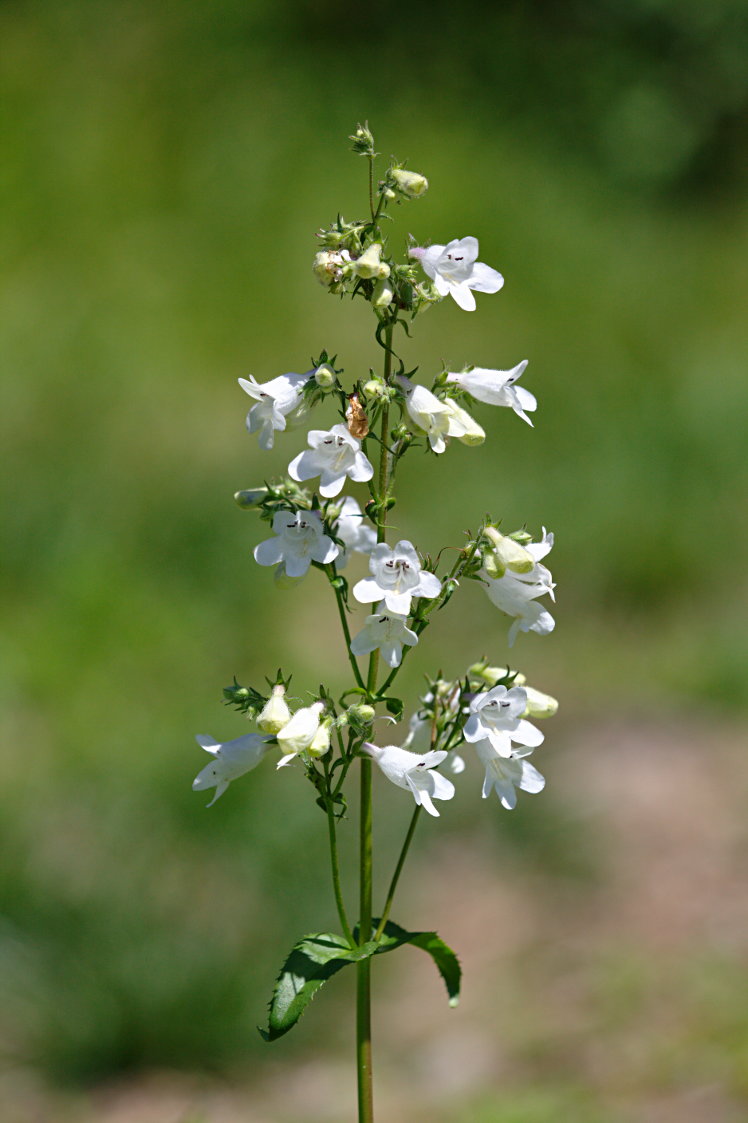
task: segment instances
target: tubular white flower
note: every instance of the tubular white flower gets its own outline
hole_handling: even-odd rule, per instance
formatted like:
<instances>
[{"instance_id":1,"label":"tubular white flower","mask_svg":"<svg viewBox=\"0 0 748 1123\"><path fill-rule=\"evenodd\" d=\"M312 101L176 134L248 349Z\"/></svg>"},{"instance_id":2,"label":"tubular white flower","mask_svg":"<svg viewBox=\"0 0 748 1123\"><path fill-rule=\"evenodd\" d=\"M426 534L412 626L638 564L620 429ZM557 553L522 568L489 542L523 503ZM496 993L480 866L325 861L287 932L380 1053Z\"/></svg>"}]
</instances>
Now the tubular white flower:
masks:
<instances>
[{"instance_id":1,"label":"tubular white flower","mask_svg":"<svg viewBox=\"0 0 748 1123\"><path fill-rule=\"evenodd\" d=\"M485 766L485 774L482 792L483 798L488 798L494 788L504 808L510 810L516 806L517 798L515 787L535 795L545 787L545 779L539 771L526 760L515 754L507 759L497 753L490 741L486 739L475 743L474 747L479 758Z\"/></svg>"},{"instance_id":2,"label":"tubular white flower","mask_svg":"<svg viewBox=\"0 0 748 1123\"><path fill-rule=\"evenodd\" d=\"M531 748L539 746L544 741L544 734L523 717L527 704L527 692L521 687L506 688L502 685L477 695L470 703L469 716L464 728L465 741L473 743L488 739L495 750L501 757L508 758L514 754L512 742Z\"/></svg>"},{"instance_id":3,"label":"tubular white flower","mask_svg":"<svg viewBox=\"0 0 748 1123\"><path fill-rule=\"evenodd\" d=\"M422 570L418 556L412 544L406 540L401 540L393 549L384 543L377 544L370 553L370 570L373 576L360 581L353 587L353 595L362 604L383 600L387 611L399 615L406 616L410 613L412 597L423 596L430 599L438 595L441 590L441 582L434 574Z\"/></svg>"},{"instance_id":4,"label":"tubular white flower","mask_svg":"<svg viewBox=\"0 0 748 1123\"><path fill-rule=\"evenodd\" d=\"M533 558L534 564L531 570L525 573L514 573L508 570L499 579L492 579L484 569L479 574L485 582L489 599L506 614L515 618L509 633L509 646L511 647L519 631L533 631L542 635L550 633L555 626L555 620L547 610L536 603L536 598L548 594L554 599L554 585L550 571L540 561L552 548L554 537L543 528L543 539L537 543L530 542L524 548Z\"/></svg>"},{"instance_id":5,"label":"tubular white flower","mask_svg":"<svg viewBox=\"0 0 748 1123\"><path fill-rule=\"evenodd\" d=\"M406 626L406 616L386 611L385 606L380 604L378 614L368 616L363 629L351 640L350 649L353 654L359 656L369 654L377 649L381 650L383 658L392 669L401 664L403 645L413 646L418 643L418 636Z\"/></svg>"},{"instance_id":6,"label":"tubular white flower","mask_svg":"<svg viewBox=\"0 0 748 1123\"><path fill-rule=\"evenodd\" d=\"M345 543L345 548L340 553L336 562L338 571L347 565L350 553L355 552L368 555L376 544L376 529L363 514L357 501L352 496L345 496L340 505L334 532Z\"/></svg>"},{"instance_id":7,"label":"tubular white flower","mask_svg":"<svg viewBox=\"0 0 748 1123\"><path fill-rule=\"evenodd\" d=\"M308 573L312 560L326 565L338 556L339 548L323 531L322 519L316 511L298 510L294 512L278 511L273 518L273 530L276 537L265 540L256 546L253 553L258 565L269 566L283 563L286 576L299 579Z\"/></svg>"},{"instance_id":8,"label":"tubular white flower","mask_svg":"<svg viewBox=\"0 0 748 1123\"><path fill-rule=\"evenodd\" d=\"M207 806L211 807L226 790L232 781L257 766L267 750L270 737L257 734L248 734L224 743L219 743L209 736L196 735L197 743L214 757L211 762L199 772L192 784L193 791L202 791L212 787L216 788L215 795Z\"/></svg>"},{"instance_id":9,"label":"tubular white flower","mask_svg":"<svg viewBox=\"0 0 748 1123\"><path fill-rule=\"evenodd\" d=\"M477 260L480 245L475 237L451 240L447 245L433 245L427 248L414 247L409 250L410 256L418 259L424 271L433 281L440 296L450 295L463 310L475 310L476 302L472 290L489 293L498 292L502 287L505 279L499 272Z\"/></svg>"},{"instance_id":10,"label":"tubular white flower","mask_svg":"<svg viewBox=\"0 0 748 1123\"><path fill-rule=\"evenodd\" d=\"M316 702L310 706L299 709L277 735L277 741L284 754L278 763L277 768L286 766L300 753L310 749L320 729L320 716L324 708L324 702ZM323 755L326 748L321 752L317 752L316 755ZM329 734L326 745L329 747Z\"/></svg>"},{"instance_id":11,"label":"tubular white flower","mask_svg":"<svg viewBox=\"0 0 748 1123\"><path fill-rule=\"evenodd\" d=\"M263 450L273 449L275 430L285 430L287 426L286 417L301 404L303 386L314 373L310 371L304 374L288 373L262 384L257 383L251 375L249 379L239 378L238 381L243 390L256 401L247 414L246 425L250 433L260 432L259 443Z\"/></svg>"},{"instance_id":12,"label":"tubular white flower","mask_svg":"<svg viewBox=\"0 0 748 1123\"><path fill-rule=\"evenodd\" d=\"M449 373L447 379L469 393L477 400L489 404L511 408L515 413L532 427L533 423L525 411L534 412L537 407L537 400L527 389L515 385L529 363L524 360L508 371L477 367L467 372Z\"/></svg>"},{"instance_id":13,"label":"tubular white flower","mask_svg":"<svg viewBox=\"0 0 748 1123\"><path fill-rule=\"evenodd\" d=\"M447 778L432 770L442 762L448 755L446 751L429 752L422 754L416 754L395 746L378 747L370 743L365 743L363 747L373 758L386 777L397 786L411 792L417 805L421 806L432 816L439 817L439 813L433 805L432 799L448 800L452 798L455 790L453 784Z\"/></svg>"},{"instance_id":14,"label":"tubular white flower","mask_svg":"<svg viewBox=\"0 0 748 1123\"><path fill-rule=\"evenodd\" d=\"M401 376L400 381L406 393L406 407L413 422L427 434L431 448L435 453L440 454L446 450L446 438L453 436L467 445L481 444L485 439L485 432L469 414L452 400L441 400L423 386L411 383L407 378Z\"/></svg>"},{"instance_id":15,"label":"tubular white flower","mask_svg":"<svg viewBox=\"0 0 748 1123\"><path fill-rule=\"evenodd\" d=\"M403 168L393 168L390 173L395 183L397 190L407 197L413 199L421 197L428 189L429 184L427 178L420 173L409 171Z\"/></svg>"},{"instance_id":16,"label":"tubular white flower","mask_svg":"<svg viewBox=\"0 0 748 1123\"><path fill-rule=\"evenodd\" d=\"M361 449L360 441L353 437L343 424L336 424L329 431L313 430L308 433L309 449L296 456L288 468L289 475L299 483L320 475L320 494L327 498L335 497L342 489L347 475L353 482L366 482L372 478L375 470Z\"/></svg>"}]
</instances>

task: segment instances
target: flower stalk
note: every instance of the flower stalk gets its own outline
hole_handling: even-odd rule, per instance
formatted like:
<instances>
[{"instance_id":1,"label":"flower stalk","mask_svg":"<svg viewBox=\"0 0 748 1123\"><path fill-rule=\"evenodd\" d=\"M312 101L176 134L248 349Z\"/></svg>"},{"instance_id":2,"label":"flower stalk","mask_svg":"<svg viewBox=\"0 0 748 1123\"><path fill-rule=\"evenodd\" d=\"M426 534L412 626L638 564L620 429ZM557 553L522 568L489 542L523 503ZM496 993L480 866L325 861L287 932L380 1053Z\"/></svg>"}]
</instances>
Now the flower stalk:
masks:
<instances>
[{"instance_id":1,"label":"flower stalk","mask_svg":"<svg viewBox=\"0 0 748 1123\"><path fill-rule=\"evenodd\" d=\"M539 793L546 780L527 759L545 740L533 721L553 715L557 700L529 685L521 672L477 658L463 674L433 675L396 744L376 744L376 722L402 720L404 701L389 694L406 657L418 650L435 611L473 585L510 620L508 646L521 633L549 634L556 622L539 599L554 596L554 583L544 561L554 542L547 530L535 541L525 528L509 532L487 516L459 551L451 569L441 564L446 545L430 560L403 533L391 547L387 532L400 465L413 447L441 459L455 440L472 450L487 440L487 431L472 415L473 406L504 407L531 427L537 399L517 382L527 367L526 359L507 369L470 366L436 372L428 387L392 347L397 325L410 336L410 324L425 308L451 297L460 310L476 311L478 294L498 293L505 282L499 272L480 260L475 236L409 248L399 261L383 231L387 207L419 199L430 186L425 176L394 161L376 183L374 139L368 125L359 125L351 140L368 165L368 221L336 220L320 234L312 272L329 293L367 301L374 316L374 337L383 351L381 373L357 371L348 384L335 356L323 350L306 373L288 373L261 381L250 375L239 383L252 401L245 426L268 454L283 442L294 451L282 479L235 493L240 508L254 511L272 532L253 545L255 563L271 568L278 589L289 589L322 573L333 590L341 636L352 680L340 696L323 684L295 701L280 670L268 682L271 692L234 683L223 691L226 703L257 723L258 731L222 743L201 735L197 741L212 757L193 782L196 790L216 789L211 806L233 782L274 754L281 773L306 777L326 818L332 889L340 932L308 934L295 944L277 980L263 1037L271 1042L290 1030L324 981L348 965L356 968L356 1054L359 1123L374 1123L371 1015L372 957L408 943L431 954L455 1005L461 972L454 952L433 932L408 932L390 919L394 900L423 810L435 820L456 793L452 778L466 772L465 753L483 770L483 798L495 792L502 807L512 810L520 792ZM374 919L374 777L380 773L416 803L383 902ZM339 841L348 830L346 787L358 768L358 920L349 921L339 858ZM295 429L317 406L328 410L319 428L308 430L305 441L293 436ZM366 558L369 575L350 579L340 572ZM452 654L446 647L437 655L437 666L449 666ZM364 608L367 618L351 627L351 614ZM359 488L360 501L346 490Z\"/></svg>"}]
</instances>

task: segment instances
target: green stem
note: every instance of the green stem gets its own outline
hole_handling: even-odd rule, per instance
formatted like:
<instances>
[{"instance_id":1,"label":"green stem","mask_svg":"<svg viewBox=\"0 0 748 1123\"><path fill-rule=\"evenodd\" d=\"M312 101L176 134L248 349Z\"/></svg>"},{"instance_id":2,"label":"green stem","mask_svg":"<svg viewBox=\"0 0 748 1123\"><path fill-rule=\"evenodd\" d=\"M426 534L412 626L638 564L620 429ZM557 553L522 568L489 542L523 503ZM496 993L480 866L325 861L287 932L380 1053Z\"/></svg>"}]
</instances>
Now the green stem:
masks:
<instances>
[{"instance_id":1,"label":"green stem","mask_svg":"<svg viewBox=\"0 0 748 1123\"><path fill-rule=\"evenodd\" d=\"M337 575L337 571L333 563L325 568L326 569L336 597L340 620L345 640L346 648L346 652L358 686L364 689L366 688L356 660L350 648L351 641L351 637L347 619L345 605L342 593L332 582Z\"/></svg>"},{"instance_id":2,"label":"green stem","mask_svg":"<svg viewBox=\"0 0 748 1123\"><path fill-rule=\"evenodd\" d=\"M389 917L397 886L408 851L414 834L421 810L420 804L414 810L409 827L389 888L379 925L374 936L374 940L378 940L382 935Z\"/></svg>"},{"instance_id":3,"label":"green stem","mask_svg":"<svg viewBox=\"0 0 748 1123\"><path fill-rule=\"evenodd\" d=\"M359 1123L373 1123L373 1085L371 1029L371 957L357 964L357 1058ZM359 864L360 890L358 943L364 944L371 938L373 871L372 864L372 761L369 757L361 757ZM389 413L388 403L384 405L381 420L381 442L378 480L380 505L377 516L377 542L384 542L386 537L385 514L382 504L387 491L388 456L386 441ZM379 650L370 655L366 690L370 699L375 696L379 665ZM391 349L393 326L390 322L385 331L386 342L384 368L385 382L389 384L391 376Z\"/></svg>"},{"instance_id":4,"label":"green stem","mask_svg":"<svg viewBox=\"0 0 748 1123\"><path fill-rule=\"evenodd\" d=\"M355 946L356 942L348 921L342 892L339 865L335 819L333 803L329 793L329 767L325 760L324 764L328 790L326 802L332 878L336 905L343 932L351 947Z\"/></svg>"}]
</instances>

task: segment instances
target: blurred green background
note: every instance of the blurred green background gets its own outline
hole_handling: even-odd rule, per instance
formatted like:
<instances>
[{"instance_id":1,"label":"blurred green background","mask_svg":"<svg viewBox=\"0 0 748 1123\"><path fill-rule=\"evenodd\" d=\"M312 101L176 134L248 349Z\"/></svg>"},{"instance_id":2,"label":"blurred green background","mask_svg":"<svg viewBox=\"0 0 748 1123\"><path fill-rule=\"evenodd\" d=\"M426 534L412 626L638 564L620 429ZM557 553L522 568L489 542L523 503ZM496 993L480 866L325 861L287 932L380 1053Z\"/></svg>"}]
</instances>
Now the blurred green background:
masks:
<instances>
[{"instance_id":1,"label":"blurred green background","mask_svg":"<svg viewBox=\"0 0 748 1123\"><path fill-rule=\"evenodd\" d=\"M342 1121L352 1118L351 979L337 979L289 1039L264 1047L255 1030L283 954L298 935L334 925L322 818L296 770L278 777L269 765L234 786L210 813L189 785L204 761L193 734L233 738L248 728L220 699L232 676L258 684L281 663L299 691L348 682L331 609L315 576L282 595L250 557L266 528L233 505L232 493L282 471L301 446L296 434L263 456L243 428L248 403L235 379L304 369L326 347L355 379L379 360L365 306L331 300L309 271L317 227L365 212L365 163L347 149L356 121L369 119L380 150L429 175L429 195L397 211L391 246L474 235L507 287L468 316L448 301L419 319L402 355L428 378L442 364L506 367L530 359L524 382L540 402L534 431L505 411L476 408L490 435L484 447L408 459L395 524L425 552L453 543L488 510L509 526L553 529L558 628L551 637L521 636L512 657L534 684L563 699L538 760L549 787L509 815L481 799L475 766L438 822L425 823L394 917L408 927L436 927L464 958L465 1001L449 1012L436 979L411 950L377 963L377 1061L382 1117L419 1123L671 1123L736 1123L748 1114L746 888L746 454L748 10L743 0L604 0L594 3L349 5L321 2L6 0L0 6L0 264L3 474L2 783L0 787L0 1121ZM412 701L427 670L455 675L480 654L506 662L506 622L472 586L442 614L402 676ZM379 784L376 823L383 884L409 815L405 797ZM343 827L344 862L352 863L356 817Z\"/></svg>"}]
</instances>

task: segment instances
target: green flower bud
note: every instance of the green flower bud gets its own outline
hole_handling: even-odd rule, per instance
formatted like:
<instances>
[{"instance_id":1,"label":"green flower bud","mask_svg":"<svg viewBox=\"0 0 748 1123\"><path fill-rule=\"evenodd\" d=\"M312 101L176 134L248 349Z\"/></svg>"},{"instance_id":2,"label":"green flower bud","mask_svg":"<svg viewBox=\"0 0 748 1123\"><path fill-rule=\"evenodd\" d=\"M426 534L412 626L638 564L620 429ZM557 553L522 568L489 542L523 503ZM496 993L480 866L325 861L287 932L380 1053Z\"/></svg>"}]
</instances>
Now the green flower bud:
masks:
<instances>
[{"instance_id":1,"label":"green flower bud","mask_svg":"<svg viewBox=\"0 0 748 1123\"><path fill-rule=\"evenodd\" d=\"M429 185L426 177L419 173L410 171L400 168L393 168L390 173L398 190L404 195L409 198L417 198L423 195L427 190Z\"/></svg>"},{"instance_id":2,"label":"green flower bud","mask_svg":"<svg viewBox=\"0 0 748 1123\"><path fill-rule=\"evenodd\" d=\"M332 388L336 382L336 376L335 372L329 363L323 363L314 370L314 377L315 381L319 387L326 390Z\"/></svg>"},{"instance_id":3,"label":"green flower bud","mask_svg":"<svg viewBox=\"0 0 748 1123\"><path fill-rule=\"evenodd\" d=\"M352 270L355 274L363 279L377 279L388 278L390 271L389 266L380 260L382 248L381 243L372 243L361 256L352 262Z\"/></svg>"},{"instance_id":4,"label":"green flower bud","mask_svg":"<svg viewBox=\"0 0 748 1123\"><path fill-rule=\"evenodd\" d=\"M234 494L234 499L238 506L243 509L252 509L258 507L269 494L267 486L258 488L238 491Z\"/></svg>"},{"instance_id":5,"label":"green flower bud","mask_svg":"<svg viewBox=\"0 0 748 1123\"><path fill-rule=\"evenodd\" d=\"M374 378L367 382L363 387L365 395L372 398L382 398L388 396L388 389L386 383L380 378Z\"/></svg>"},{"instance_id":6,"label":"green flower bud","mask_svg":"<svg viewBox=\"0 0 748 1123\"><path fill-rule=\"evenodd\" d=\"M373 156L376 154L374 150L374 140L373 135L368 126L368 122L363 125L359 124L355 133L348 138L353 141L353 149L356 153L368 156Z\"/></svg>"}]
</instances>

